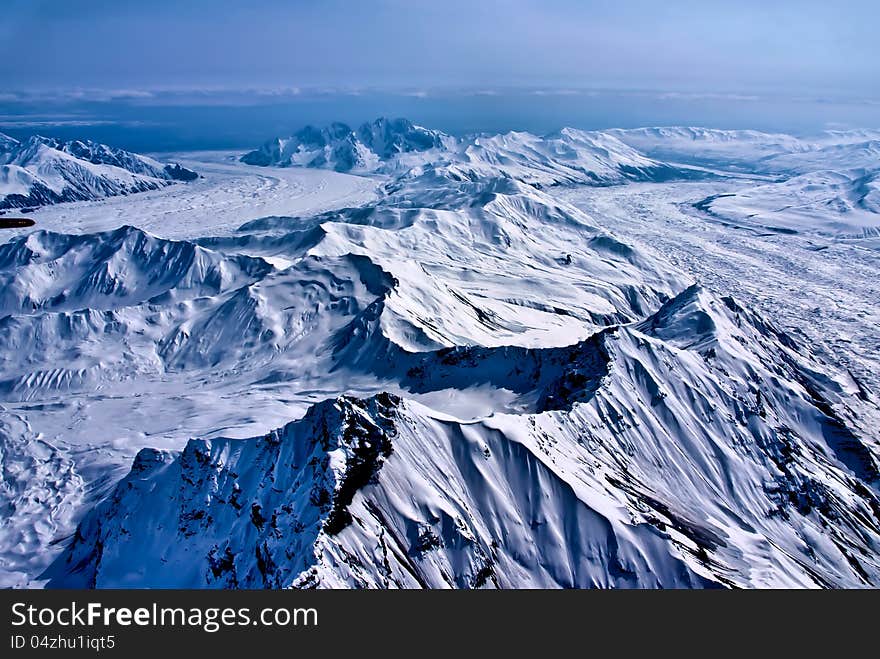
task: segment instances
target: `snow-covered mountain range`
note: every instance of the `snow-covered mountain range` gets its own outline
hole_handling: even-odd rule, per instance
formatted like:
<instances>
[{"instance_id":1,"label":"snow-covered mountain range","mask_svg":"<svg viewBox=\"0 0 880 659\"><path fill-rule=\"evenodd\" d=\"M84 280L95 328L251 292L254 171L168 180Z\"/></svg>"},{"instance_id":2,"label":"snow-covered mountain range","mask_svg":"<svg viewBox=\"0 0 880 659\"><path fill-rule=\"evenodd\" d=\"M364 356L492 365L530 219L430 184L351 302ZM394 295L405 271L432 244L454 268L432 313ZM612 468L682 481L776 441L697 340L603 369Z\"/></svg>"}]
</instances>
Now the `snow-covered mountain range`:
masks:
<instances>
[{"instance_id":1,"label":"snow-covered mountain range","mask_svg":"<svg viewBox=\"0 0 880 659\"><path fill-rule=\"evenodd\" d=\"M177 164L164 164L144 156L88 141L63 141L34 135L22 143L0 133L0 209L27 208L72 201L93 200L116 195L124 195L156 189L174 182L194 180L199 175Z\"/></svg>"},{"instance_id":2,"label":"snow-covered mountain range","mask_svg":"<svg viewBox=\"0 0 880 659\"><path fill-rule=\"evenodd\" d=\"M810 355L729 299L721 300L691 286L637 325L611 326L588 341L562 349L476 349L424 354L405 376L418 389L474 386L485 381L517 390L534 401L529 413L463 421L386 392L364 399L342 397L314 405L303 418L266 435L247 440L192 440L180 454L143 449L129 474L81 524L64 564L73 570L56 584L96 587L574 587L849 586L877 584L880 541L880 499L866 484L878 480L877 459L830 410L830 393L805 363Z\"/></svg>"},{"instance_id":3,"label":"snow-covered mountain range","mask_svg":"<svg viewBox=\"0 0 880 659\"><path fill-rule=\"evenodd\" d=\"M598 205L603 193L665 199L694 235L721 226L729 243L756 218L720 218L728 199L755 199L763 187L791 198L814 187L843 196L825 165L828 151L863 153L871 135L835 134L810 142L787 136L685 128L454 138L396 119L357 128L308 129L247 156L237 171L262 178L298 166L370 174L377 192L369 201L247 219L230 230L198 228L173 240L138 229L137 198L127 200L130 223L77 234L61 233L48 212L37 231L19 231L0 246L0 445L2 456L0 575L5 585L240 588L321 587L877 587L880 581L880 399L872 381L818 350L818 343L764 311L749 282L717 289L697 281L685 258L721 259L716 246L668 256L607 229L620 207ZM850 244L812 214L805 248L795 233L769 232L789 260L823 240L829 254ZM169 191L174 216L200 204ZM840 287L853 287L864 266L856 258ZM842 156L844 179L870 162ZM647 216L642 221L674 231L667 215ZM869 299L859 315L869 327L876 311ZM580 190L595 211L569 200ZM869 188L860 208L874 217ZM854 254L872 249L865 235ZM213 203L207 186L198 200Z\"/></svg>"},{"instance_id":4,"label":"snow-covered mountain range","mask_svg":"<svg viewBox=\"0 0 880 659\"><path fill-rule=\"evenodd\" d=\"M325 128L307 127L291 137L274 139L242 157L242 162L253 165L286 167L297 166L328 168L346 172L399 174L413 168L419 174L424 166L441 167L461 177L476 179L502 175L535 185L584 184L615 184L630 180L657 180L698 175L694 170L674 167L647 157L609 133L590 132L567 128L546 137L514 131L502 135L474 136L457 138L412 124L409 120L380 118L355 130L343 124L333 124Z\"/></svg>"},{"instance_id":5,"label":"snow-covered mountain range","mask_svg":"<svg viewBox=\"0 0 880 659\"><path fill-rule=\"evenodd\" d=\"M403 118L394 119L380 118L370 123L365 123L356 129L338 122L322 128L307 126L292 136L270 140L259 149L243 155L241 161L252 165L271 166L300 166L326 168L342 172L370 172L387 166L390 161L405 154L420 153L438 150L455 143L455 139L440 132L417 126Z\"/></svg>"}]
</instances>

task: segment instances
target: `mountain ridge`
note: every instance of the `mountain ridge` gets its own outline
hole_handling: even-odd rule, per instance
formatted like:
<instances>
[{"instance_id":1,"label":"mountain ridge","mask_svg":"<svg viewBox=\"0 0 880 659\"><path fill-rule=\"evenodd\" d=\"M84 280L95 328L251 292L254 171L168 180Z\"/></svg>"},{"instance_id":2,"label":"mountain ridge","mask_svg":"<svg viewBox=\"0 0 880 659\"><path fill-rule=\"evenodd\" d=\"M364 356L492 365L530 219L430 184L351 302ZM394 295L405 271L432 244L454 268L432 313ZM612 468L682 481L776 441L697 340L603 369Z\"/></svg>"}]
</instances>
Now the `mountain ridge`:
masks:
<instances>
[{"instance_id":1,"label":"mountain ridge","mask_svg":"<svg viewBox=\"0 0 880 659\"><path fill-rule=\"evenodd\" d=\"M250 165L287 167L296 166L327 168L348 172L401 175L412 169L418 176L424 169L431 168L452 172L454 176L475 178L490 172L495 176L500 174L537 186L572 184L610 185L631 181L658 181L677 178L697 178L707 175L696 170L669 165L647 157L608 132L585 131L568 128L542 136L515 131L493 136L481 135L454 137L417 126L408 120L380 118L355 130L336 122L322 129L308 126L289 138L277 138L242 156L241 161Z\"/></svg>"},{"instance_id":2,"label":"mountain ridge","mask_svg":"<svg viewBox=\"0 0 880 659\"><path fill-rule=\"evenodd\" d=\"M342 172L363 172L377 170L383 162L397 155L440 148L453 139L438 131L429 130L402 118L392 119L381 117L374 121L365 123L355 129L337 121L323 128L307 126L288 138L278 138L268 141L259 149L248 153L241 157L241 161L247 164L263 166L301 166L333 169Z\"/></svg>"},{"instance_id":3,"label":"mountain ridge","mask_svg":"<svg viewBox=\"0 0 880 659\"><path fill-rule=\"evenodd\" d=\"M0 211L16 208L26 208L75 201L84 201L153 190L175 183L195 180L199 175L175 163L163 164L150 158L90 141L73 140L65 141L35 135L21 142L0 134Z\"/></svg>"},{"instance_id":4,"label":"mountain ridge","mask_svg":"<svg viewBox=\"0 0 880 659\"><path fill-rule=\"evenodd\" d=\"M247 440L192 440L180 455L143 450L114 494L84 519L69 550L50 571L56 586L125 587L504 587L627 587L862 586L879 583L880 564L871 558L880 546L880 498L858 479L877 478L877 456L869 458L873 475L851 472L810 419L829 421L810 394L799 388L796 362L782 354L801 347L780 347L767 323L693 285L648 319L609 335L610 366L593 395L567 409L522 416L503 414L466 423L387 392L363 400L345 396L316 403L303 418L265 436ZM688 365L682 383L661 376ZM837 530L821 543L814 535L830 523ZM566 370L577 366L562 361L560 376L579 386ZM763 546L784 546L784 553L767 554ZM150 503L174 499L171 510ZM704 415L703 429L690 423ZM702 338L691 341L694 326ZM798 388L796 402L787 387ZM812 538L809 552L801 538Z\"/></svg>"},{"instance_id":5,"label":"mountain ridge","mask_svg":"<svg viewBox=\"0 0 880 659\"><path fill-rule=\"evenodd\" d=\"M325 588L722 587L875 587L880 581L880 406L862 369L855 375L827 349L850 342L852 327L804 327L790 321L789 307L765 306L764 268L807 255L808 265L839 267L820 283L848 296L873 288L840 289L838 272L865 275L868 259L841 241L797 240L797 234L741 231L707 214L768 193L831 192L867 214L873 207L873 174L819 170L828 155L872 157L871 133L831 134L797 150L777 135L685 129L643 132L640 138L671 142L689 164L680 171L628 144L633 136L564 129L543 137L517 131L440 145L411 124L385 120L361 129L340 125L301 136L319 146L322 167L356 156L376 194L353 205L276 213L171 240L125 225L81 234L39 230L13 235L0 249L0 391L11 422L0 424L0 507L24 511L5 522L12 542L0 543L1 583L101 587ZM225 160L204 185L236 188L232 176L266 181L280 174ZM766 249L732 272L723 255L744 236ZM687 179L700 152L723 179ZM348 177L322 172L282 172L323 183ZM28 480L19 471L40 456L49 461ZM784 161L788 187L763 169ZM737 158L749 152L755 169L745 174ZM193 198L168 207L185 217ZM862 305L861 326L867 329L874 310ZM780 289L813 288L781 278ZM89 158L108 161L117 156L97 150ZM694 238L697 251L676 250ZM820 308L798 318L822 318Z\"/></svg>"}]
</instances>

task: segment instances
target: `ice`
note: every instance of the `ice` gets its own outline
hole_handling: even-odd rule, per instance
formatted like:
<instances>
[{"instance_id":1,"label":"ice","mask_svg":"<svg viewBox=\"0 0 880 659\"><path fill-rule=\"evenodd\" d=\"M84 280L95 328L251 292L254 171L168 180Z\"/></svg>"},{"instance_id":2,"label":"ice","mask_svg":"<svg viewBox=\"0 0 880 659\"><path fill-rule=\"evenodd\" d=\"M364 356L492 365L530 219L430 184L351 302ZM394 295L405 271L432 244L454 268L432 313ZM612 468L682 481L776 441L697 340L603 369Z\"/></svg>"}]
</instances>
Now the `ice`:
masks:
<instances>
[{"instance_id":1,"label":"ice","mask_svg":"<svg viewBox=\"0 0 880 659\"><path fill-rule=\"evenodd\" d=\"M372 199L379 181L331 172L304 169L254 168L238 163L235 155L225 151L189 154L161 154L163 158L174 159L187 166L198 167L201 178L193 182L126 197L114 197L92 202L79 202L43 207L28 214L40 228L61 232L84 233L108 230L130 223L159 236L175 239L228 234L247 221L273 215L309 215L339 207L359 205ZM15 235L6 231L0 239Z\"/></svg>"}]
</instances>

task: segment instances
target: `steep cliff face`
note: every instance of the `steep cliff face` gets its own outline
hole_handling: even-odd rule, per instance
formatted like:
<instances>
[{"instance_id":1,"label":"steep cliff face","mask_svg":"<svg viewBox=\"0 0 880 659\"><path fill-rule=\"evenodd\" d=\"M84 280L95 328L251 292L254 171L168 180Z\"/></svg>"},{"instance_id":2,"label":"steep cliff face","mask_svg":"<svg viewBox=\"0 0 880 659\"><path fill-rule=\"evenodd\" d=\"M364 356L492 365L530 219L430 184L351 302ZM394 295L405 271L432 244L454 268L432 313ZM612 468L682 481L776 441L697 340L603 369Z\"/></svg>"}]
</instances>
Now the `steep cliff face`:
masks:
<instances>
[{"instance_id":1,"label":"steep cliff face","mask_svg":"<svg viewBox=\"0 0 880 659\"><path fill-rule=\"evenodd\" d=\"M617 327L569 349L446 351L424 354L406 376L413 389L464 387L496 377L536 401L532 414L501 414L467 423L388 393L362 400L345 397L316 404L304 418L266 436L245 440L192 440L180 455L144 450L113 494L84 519L68 552L54 567L54 584L105 587L576 587L867 586L880 584L880 502L873 487L878 478L877 453L857 440L845 421L829 411L835 385L820 384L804 365L809 353L739 305L691 286L642 323Z\"/></svg>"}]
</instances>

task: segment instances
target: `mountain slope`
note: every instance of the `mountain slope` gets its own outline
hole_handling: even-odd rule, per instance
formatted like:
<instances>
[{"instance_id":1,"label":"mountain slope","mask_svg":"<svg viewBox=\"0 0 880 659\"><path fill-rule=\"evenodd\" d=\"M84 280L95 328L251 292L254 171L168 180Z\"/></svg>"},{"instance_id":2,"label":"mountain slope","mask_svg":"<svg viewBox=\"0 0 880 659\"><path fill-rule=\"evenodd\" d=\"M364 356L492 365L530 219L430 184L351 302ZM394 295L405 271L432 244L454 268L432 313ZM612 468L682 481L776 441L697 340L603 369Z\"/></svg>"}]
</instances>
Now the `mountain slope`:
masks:
<instances>
[{"instance_id":1,"label":"mountain slope","mask_svg":"<svg viewBox=\"0 0 880 659\"><path fill-rule=\"evenodd\" d=\"M50 570L54 585L104 587L565 587L876 586L880 581L880 500L868 484L877 481L877 455L852 438L844 422L827 415L825 399L799 364L807 355L758 318L693 286L640 324L619 327L601 339L609 364L593 392L570 406L548 405L547 412L463 422L386 393L365 400L345 397L315 405L305 417L263 437L246 440L192 440L180 455L144 450L114 493L84 519L67 554ZM569 390L583 385L578 369L583 355L557 364L556 389ZM461 377L481 377L480 358L467 362Z\"/></svg>"},{"instance_id":2,"label":"mountain slope","mask_svg":"<svg viewBox=\"0 0 880 659\"><path fill-rule=\"evenodd\" d=\"M151 236L131 226L124 226L114 231L83 236L60 234L39 230L0 245L0 315L83 309L110 309L142 302L161 294L182 293L192 297L215 294L241 280L253 280L271 269L264 261L245 257L224 257L185 241L168 241Z\"/></svg>"},{"instance_id":3,"label":"mountain slope","mask_svg":"<svg viewBox=\"0 0 880 659\"><path fill-rule=\"evenodd\" d=\"M3 136L4 140L0 145L0 209L21 208L72 201L88 200L153 190L178 181L189 181L197 178L197 174L176 164L163 164L146 157L92 142L75 141L63 142L55 139L35 136L22 143Z\"/></svg>"},{"instance_id":4,"label":"mountain slope","mask_svg":"<svg viewBox=\"0 0 880 659\"><path fill-rule=\"evenodd\" d=\"M684 171L651 159L608 134L566 128L556 133L541 137L527 133L513 132L491 137L477 137L463 149L460 167L477 172L488 169L502 172L525 183L543 185L568 184L614 184L634 180L660 180L685 177Z\"/></svg>"},{"instance_id":5,"label":"mountain slope","mask_svg":"<svg viewBox=\"0 0 880 659\"><path fill-rule=\"evenodd\" d=\"M729 222L790 233L808 232L847 238L867 238L880 236L880 158L873 169L820 170L792 176L784 181L756 186L721 196L714 196L697 203L697 208Z\"/></svg>"},{"instance_id":6,"label":"mountain slope","mask_svg":"<svg viewBox=\"0 0 880 659\"><path fill-rule=\"evenodd\" d=\"M380 118L371 123L366 123L355 130L342 123L334 123L324 128L308 126L290 137L271 140L258 149L242 156L241 161L248 164L264 166L302 166L333 169L340 172L365 172L374 171L384 166L386 162L404 154L424 152L442 148L453 139L441 133L418 126L405 119L392 119Z\"/></svg>"},{"instance_id":7,"label":"mountain slope","mask_svg":"<svg viewBox=\"0 0 880 659\"><path fill-rule=\"evenodd\" d=\"M879 408L869 380L847 371L816 335L836 325L799 333L791 320L799 307L763 307L761 293L798 292L770 257L803 248L790 233L776 232L735 276L709 280L755 305L720 296L695 284L692 275L730 268L721 246L737 240L737 230L695 211L693 200L720 192L748 195L768 174L737 174L736 153L768 145L759 162L770 162L784 138L675 129L674 139L728 144L728 180L622 186L616 183L684 177L611 135L567 130L541 138L522 133L453 142L407 123L378 122L363 129L336 127L297 140L316 145L319 166L355 161L381 176L371 179L378 192L357 206L295 216L275 214L196 238L171 241L129 226L98 233L27 232L0 245L0 505L10 512L0 544L0 580L13 585L253 587L862 587L880 584ZM850 189L845 175L791 169L773 188L786 196L834 194L870 212L874 182L865 171L863 190ZM842 288L869 258L862 256L826 280L848 305L864 287ZM868 133L829 136L824 144L862 148ZM580 210L566 200L577 184L593 203ZM606 229L634 226L631 245ZM696 234L698 248L683 253L667 246L690 240ZM794 159L824 153L814 142ZM871 308L865 308L858 328L870 326ZM777 329L766 317L785 323L792 336ZM265 171L229 163L260 178ZM623 198L657 205L616 205Z\"/></svg>"},{"instance_id":8,"label":"mountain slope","mask_svg":"<svg viewBox=\"0 0 880 659\"><path fill-rule=\"evenodd\" d=\"M419 127L404 119L389 120L381 118L354 131L343 124L334 124L322 129L307 127L292 137L273 140L240 158L246 164L284 167L297 166L331 168L341 171L374 172L398 175L412 169L418 177L426 167L443 169L454 177L475 180L485 177L505 176L531 185L543 186L578 183L596 185L615 184L633 180L663 180L673 178L691 178L702 175L694 170L670 166L647 157L608 133L582 131L570 128L545 136L516 131L494 136L471 136L458 139Z\"/></svg>"}]
</instances>

